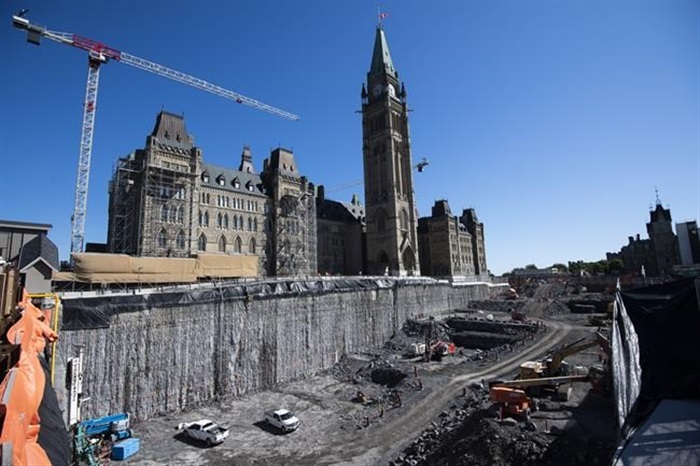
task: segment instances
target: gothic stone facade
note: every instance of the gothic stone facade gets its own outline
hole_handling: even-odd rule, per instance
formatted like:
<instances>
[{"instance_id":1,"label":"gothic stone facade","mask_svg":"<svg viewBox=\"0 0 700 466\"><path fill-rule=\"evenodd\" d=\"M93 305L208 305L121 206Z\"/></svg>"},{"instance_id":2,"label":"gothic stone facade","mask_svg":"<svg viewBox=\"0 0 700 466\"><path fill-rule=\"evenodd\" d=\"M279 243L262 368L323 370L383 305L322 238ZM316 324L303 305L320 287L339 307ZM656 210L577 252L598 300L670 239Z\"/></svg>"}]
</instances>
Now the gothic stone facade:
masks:
<instances>
[{"instance_id":1,"label":"gothic stone facade","mask_svg":"<svg viewBox=\"0 0 700 466\"><path fill-rule=\"evenodd\" d=\"M313 197L313 188L304 177L300 176L292 152L279 148L274 150L270 158L265 160L263 173L256 173L249 148L244 148L238 170L215 166L204 162L202 153L186 130L183 116L162 111L157 117L154 128L144 147L119 160L110 184L109 203L108 249L112 252L142 256L189 257L199 252L258 256L261 274L297 275L315 273L315 203L308 200Z\"/></svg>"}]
</instances>

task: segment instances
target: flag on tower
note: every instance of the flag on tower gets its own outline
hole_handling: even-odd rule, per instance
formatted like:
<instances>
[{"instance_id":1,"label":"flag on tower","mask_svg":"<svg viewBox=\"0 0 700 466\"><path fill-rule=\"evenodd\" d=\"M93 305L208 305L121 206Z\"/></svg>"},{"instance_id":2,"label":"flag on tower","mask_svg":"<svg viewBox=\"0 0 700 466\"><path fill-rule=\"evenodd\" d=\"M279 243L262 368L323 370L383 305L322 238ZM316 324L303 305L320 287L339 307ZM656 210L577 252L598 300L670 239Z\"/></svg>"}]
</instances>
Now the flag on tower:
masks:
<instances>
[{"instance_id":1,"label":"flag on tower","mask_svg":"<svg viewBox=\"0 0 700 466\"><path fill-rule=\"evenodd\" d=\"M386 18L387 16L388 18L388 13L382 12L380 12L379 15L379 19L380 21Z\"/></svg>"}]
</instances>

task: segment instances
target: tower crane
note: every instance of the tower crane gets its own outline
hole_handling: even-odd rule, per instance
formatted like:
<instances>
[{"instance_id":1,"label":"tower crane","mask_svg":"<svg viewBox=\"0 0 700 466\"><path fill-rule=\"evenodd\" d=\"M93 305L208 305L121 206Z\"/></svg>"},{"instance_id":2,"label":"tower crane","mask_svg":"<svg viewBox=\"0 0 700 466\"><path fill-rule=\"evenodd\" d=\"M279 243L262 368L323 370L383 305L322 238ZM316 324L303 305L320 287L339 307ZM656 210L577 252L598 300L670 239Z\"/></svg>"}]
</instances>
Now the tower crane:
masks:
<instances>
[{"instance_id":1,"label":"tower crane","mask_svg":"<svg viewBox=\"0 0 700 466\"><path fill-rule=\"evenodd\" d=\"M118 50L94 40L71 33L53 31L32 23L24 16L28 10L23 10L12 17L14 26L27 32L27 41L40 46L40 39L44 37L59 43L72 46L88 52L88 72L80 143L74 208L71 220L71 253L83 251L89 177L100 67L111 59L232 100L238 103L294 121L300 118L296 115L285 111L192 76Z\"/></svg>"}]
</instances>

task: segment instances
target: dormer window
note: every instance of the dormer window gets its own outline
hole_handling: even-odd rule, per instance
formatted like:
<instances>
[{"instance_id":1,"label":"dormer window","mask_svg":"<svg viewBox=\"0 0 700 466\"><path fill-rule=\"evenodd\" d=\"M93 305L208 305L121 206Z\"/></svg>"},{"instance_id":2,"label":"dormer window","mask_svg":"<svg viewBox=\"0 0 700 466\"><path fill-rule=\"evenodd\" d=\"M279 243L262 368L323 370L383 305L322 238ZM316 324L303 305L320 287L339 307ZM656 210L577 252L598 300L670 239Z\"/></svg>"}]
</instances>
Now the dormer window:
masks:
<instances>
[{"instance_id":1,"label":"dormer window","mask_svg":"<svg viewBox=\"0 0 700 466\"><path fill-rule=\"evenodd\" d=\"M240 180L236 177L233 181L232 183L235 189L236 188L240 188Z\"/></svg>"},{"instance_id":2,"label":"dormer window","mask_svg":"<svg viewBox=\"0 0 700 466\"><path fill-rule=\"evenodd\" d=\"M254 187L253 183L249 181L246 185L247 190L252 192L254 191Z\"/></svg>"},{"instance_id":3,"label":"dormer window","mask_svg":"<svg viewBox=\"0 0 700 466\"><path fill-rule=\"evenodd\" d=\"M170 139L170 136L168 131L165 132L165 137L166 139Z\"/></svg>"},{"instance_id":4,"label":"dormer window","mask_svg":"<svg viewBox=\"0 0 700 466\"><path fill-rule=\"evenodd\" d=\"M226 181L224 176L222 175L220 175L217 179L217 183L221 186L225 186Z\"/></svg>"},{"instance_id":5,"label":"dormer window","mask_svg":"<svg viewBox=\"0 0 700 466\"><path fill-rule=\"evenodd\" d=\"M210 179L208 172L203 172L201 177L203 182L205 183L209 183Z\"/></svg>"},{"instance_id":6,"label":"dormer window","mask_svg":"<svg viewBox=\"0 0 700 466\"><path fill-rule=\"evenodd\" d=\"M176 141L179 142L181 141L181 137L179 133L176 136Z\"/></svg>"}]
</instances>

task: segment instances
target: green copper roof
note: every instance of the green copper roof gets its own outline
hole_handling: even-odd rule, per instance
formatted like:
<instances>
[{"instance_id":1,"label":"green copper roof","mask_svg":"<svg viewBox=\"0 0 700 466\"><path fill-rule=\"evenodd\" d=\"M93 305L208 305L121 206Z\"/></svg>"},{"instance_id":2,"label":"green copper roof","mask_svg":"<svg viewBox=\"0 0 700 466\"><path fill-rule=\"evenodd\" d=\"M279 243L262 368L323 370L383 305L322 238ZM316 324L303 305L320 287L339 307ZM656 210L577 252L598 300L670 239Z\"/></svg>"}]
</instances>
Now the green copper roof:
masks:
<instances>
[{"instance_id":1,"label":"green copper roof","mask_svg":"<svg viewBox=\"0 0 700 466\"><path fill-rule=\"evenodd\" d=\"M386 72L396 77L396 72L393 65L385 35L383 30L380 25L378 28L377 26L374 48L369 75L372 75Z\"/></svg>"}]
</instances>

